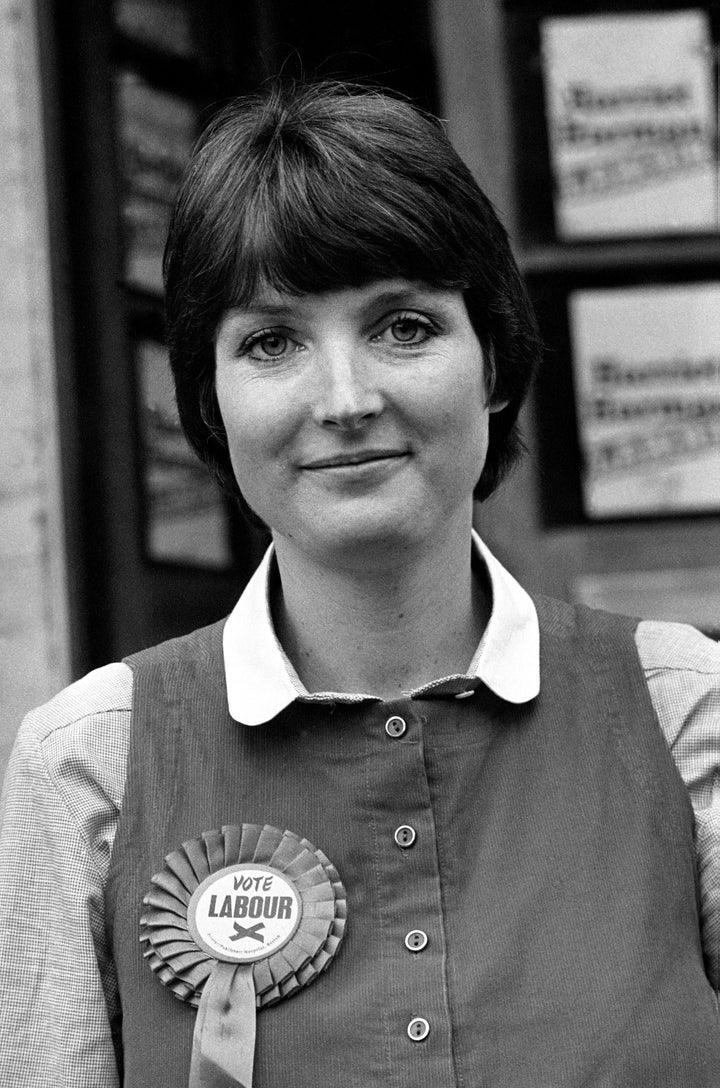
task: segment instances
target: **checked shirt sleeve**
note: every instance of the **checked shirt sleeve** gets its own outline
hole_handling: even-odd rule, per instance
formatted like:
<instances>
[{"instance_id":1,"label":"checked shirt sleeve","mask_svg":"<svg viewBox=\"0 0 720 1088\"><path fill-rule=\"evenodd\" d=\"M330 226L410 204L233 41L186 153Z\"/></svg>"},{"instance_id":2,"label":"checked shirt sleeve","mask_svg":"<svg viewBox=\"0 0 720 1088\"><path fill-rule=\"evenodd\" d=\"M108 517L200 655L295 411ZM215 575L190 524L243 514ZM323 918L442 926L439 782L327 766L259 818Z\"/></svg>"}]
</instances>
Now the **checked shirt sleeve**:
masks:
<instances>
[{"instance_id":1,"label":"checked shirt sleeve","mask_svg":"<svg viewBox=\"0 0 720 1088\"><path fill-rule=\"evenodd\" d=\"M90 674L26 718L20 730L10 762L3 797L0 851L0 1083L6 1088L117 1088L118 1076L109 1021L117 1003L115 976L106 940L104 917L104 886L124 785L132 690L132 675L125 665L111 665Z\"/></svg>"},{"instance_id":2,"label":"checked shirt sleeve","mask_svg":"<svg viewBox=\"0 0 720 1088\"><path fill-rule=\"evenodd\" d=\"M678 770L688 790L695 817L696 849L700 886L703 945L709 977L716 990L720 991L720 645L705 637L693 628L679 624L644 622L638 626L637 644L657 716Z\"/></svg>"}]
</instances>

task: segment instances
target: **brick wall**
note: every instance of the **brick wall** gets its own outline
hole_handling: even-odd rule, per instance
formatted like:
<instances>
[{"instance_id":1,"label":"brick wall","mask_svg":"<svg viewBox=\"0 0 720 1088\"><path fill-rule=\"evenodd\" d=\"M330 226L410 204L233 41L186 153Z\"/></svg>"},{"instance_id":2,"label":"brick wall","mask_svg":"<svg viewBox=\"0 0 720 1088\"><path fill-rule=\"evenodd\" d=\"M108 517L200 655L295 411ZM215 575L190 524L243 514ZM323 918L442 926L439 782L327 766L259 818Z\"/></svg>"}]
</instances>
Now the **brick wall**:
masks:
<instances>
[{"instance_id":1,"label":"brick wall","mask_svg":"<svg viewBox=\"0 0 720 1088\"><path fill-rule=\"evenodd\" d=\"M35 12L33 0L0 0L0 776L22 714L66 683L69 679L67 622L64 575L51 304Z\"/></svg>"}]
</instances>

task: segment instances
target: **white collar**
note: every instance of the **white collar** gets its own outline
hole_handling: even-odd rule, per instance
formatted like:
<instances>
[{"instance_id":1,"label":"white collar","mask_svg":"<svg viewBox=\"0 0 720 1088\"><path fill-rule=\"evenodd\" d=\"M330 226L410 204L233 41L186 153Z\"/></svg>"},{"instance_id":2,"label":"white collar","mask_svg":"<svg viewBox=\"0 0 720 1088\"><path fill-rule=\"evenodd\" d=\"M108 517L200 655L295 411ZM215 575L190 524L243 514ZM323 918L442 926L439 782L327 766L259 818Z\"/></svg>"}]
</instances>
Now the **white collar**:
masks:
<instances>
[{"instance_id":1,"label":"white collar","mask_svg":"<svg viewBox=\"0 0 720 1088\"><path fill-rule=\"evenodd\" d=\"M274 550L271 545L229 617L224 628L223 647L229 711L234 719L247 725L259 725L270 720L297 699L307 702L358 702L373 698L367 695L325 692L309 694L305 689L277 639L270 614L269 587ZM528 595L485 546L477 534L473 532L474 553L486 567L492 594L492 609L488 623L465 678L479 680L505 701L520 704L535 698L539 691L539 632L536 610ZM440 685L441 680L410 693L410 697Z\"/></svg>"}]
</instances>

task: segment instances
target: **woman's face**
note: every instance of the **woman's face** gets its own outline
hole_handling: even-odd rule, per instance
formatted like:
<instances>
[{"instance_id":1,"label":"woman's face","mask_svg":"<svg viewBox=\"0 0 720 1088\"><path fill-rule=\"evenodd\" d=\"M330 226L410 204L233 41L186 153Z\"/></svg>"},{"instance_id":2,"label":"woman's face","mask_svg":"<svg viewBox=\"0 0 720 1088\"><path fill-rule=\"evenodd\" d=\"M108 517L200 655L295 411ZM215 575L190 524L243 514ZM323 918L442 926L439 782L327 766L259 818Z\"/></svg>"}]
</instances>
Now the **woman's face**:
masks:
<instances>
[{"instance_id":1,"label":"woman's face","mask_svg":"<svg viewBox=\"0 0 720 1088\"><path fill-rule=\"evenodd\" d=\"M433 544L434 535L454 527L469 533L473 493L487 450L488 412L482 348L472 328L461 293L399 279L378 281L366 286L298 296L267 289L249 307L226 312L216 334L216 386L234 471L242 494L279 541L321 561L348 562L374 548L396 556L417 544Z\"/></svg>"}]
</instances>

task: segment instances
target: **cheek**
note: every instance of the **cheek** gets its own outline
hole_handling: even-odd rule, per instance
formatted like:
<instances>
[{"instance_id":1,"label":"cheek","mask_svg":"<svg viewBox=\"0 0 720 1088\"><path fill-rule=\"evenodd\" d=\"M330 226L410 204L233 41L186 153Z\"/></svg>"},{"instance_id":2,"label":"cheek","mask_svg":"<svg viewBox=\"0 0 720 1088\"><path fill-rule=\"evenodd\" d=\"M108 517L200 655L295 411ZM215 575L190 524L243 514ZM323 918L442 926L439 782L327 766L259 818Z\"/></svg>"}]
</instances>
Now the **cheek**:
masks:
<instances>
[{"instance_id":1,"label":"cheek","mask_svg":"<svg viewBox=\"0 0 720 1088\"><path fill-rule=\"evenodd\" d=\"M286 491L292 456L294 428L294 417L287 399L276 387L269 387L268 383L252 382L236 384L218 377L217 397L227 436L230 459L238 486L246 501L259 516L269 523L274 521L272 507Z\"/></svg>"},{"instance_id":2,"label":"cheek","mask_svg":"<svg viewBox=\"0 0 720 1088\"><path fill-rule=\"evenodd\" d=\"M277 399L257 388L253 383L239 382L219 371L216 386L218 404L230 447L231 456L253 457L259 454L264 444L269 445L273 431L273 408L277 403Z\"/></svg>"},{"instance_id":3,"label":"cheek","mask_svg":"<svg viewBox=\"0 0 720 1088\"><path fill-rule=\"evenodd\" d=\"M226 423L230 457L234 472L240 488L244 493L249 490L262 489L264 480L278 462L276 456L268 429L254 426L252 421L235 417L231 417Z\"/></svg>"},{"instance_id":4,"label":"cheek","mask_svg":"<svg viewBox=\"0 0 720 1088\"><path fill-rule=\"evenodd\" d=\"M462 415L458 419L456 438L458 447L457 454L459 461L468 465L473 473L479 464L481 469L487 451L489 432L488 420L490 416L482 404L474 407L468 402L462 408Z\"/></svg>"},{"instance_id":5,"label":"cheek","mask_svg":"<svg viewBox=\"0 0 720 1088\"><path fill-rule=\"evenodd\" d=\"M454 471L458 485L474 490L486 459L489 439L489 412L486 406L486 392L482 381L472 380L465 383L459 383L453 401L453 416L450 426L450 444Z\"/></svg>"},{"instance_id":6,"label":"cheek","mask_svg":"<svg viewBox=\"0 0 720 1088\"><path fill-rule=\"evenodd\" d=\"M444 417L444 425L452 431L459 445L477 446L478 441L483 441L487 431L488 410L486 404L486 393L482 372L473 368L456 376L456 380L446 388L444 397L438 398L437 405Z\"/></svg>"},{"instance_id":7,"label":"cheek","mask_svg":"<svg viewBox=\"0 0 720 1088\"><path fill-rule=\"evenodd\" d=\"M241 490L245 493L248 480L254 473L256 464L259 460L258 438L261 432L254 422L252 411L246 412L238 396L219 378L217 384L217 400L227 439L229 454L234 473Z\"/></svg>"}]
</instances>

